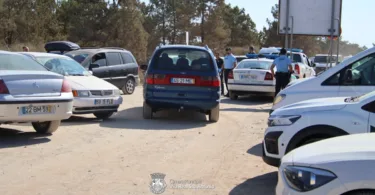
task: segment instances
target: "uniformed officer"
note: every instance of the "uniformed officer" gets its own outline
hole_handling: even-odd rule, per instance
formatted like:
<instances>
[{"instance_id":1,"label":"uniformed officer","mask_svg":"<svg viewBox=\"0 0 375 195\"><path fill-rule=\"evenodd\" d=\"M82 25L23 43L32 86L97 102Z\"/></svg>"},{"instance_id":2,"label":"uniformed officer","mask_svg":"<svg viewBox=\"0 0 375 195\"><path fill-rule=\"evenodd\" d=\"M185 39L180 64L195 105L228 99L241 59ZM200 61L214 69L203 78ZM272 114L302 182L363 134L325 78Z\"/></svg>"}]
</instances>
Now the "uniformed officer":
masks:
<instances>
[{"instance_id":1,"label":"uniformed officer","mask_svg":"<svg viewBox=\"0 0 375 195\"><path fill-rule=\"evenodd\" d=\"M226 87L228 93L224 95L227 97L229 97L228 82L228 78L229 74L237 65L237 60L233 54L232 55L232 50L231 48L227 48L226 50L226 54L224 58L224 79Z\"/></svg>"},{"instance_id":2,"label":"uniformed officer","mask_svg":"<svg viewBox=\"0 0 375 195\"><path fill-rule=\"evenodd\" d=\"M280 51L280 56L274 60L274 61L270 68L272 74L276 80L275 92L275 96L283 89L287 86L290 80L291 76L291 75L293 72L292 61L286 56L287 52L285 48L282 48ZM276 73L274 72L274 68L276 65Z\"/></svg>"}]
</instances>

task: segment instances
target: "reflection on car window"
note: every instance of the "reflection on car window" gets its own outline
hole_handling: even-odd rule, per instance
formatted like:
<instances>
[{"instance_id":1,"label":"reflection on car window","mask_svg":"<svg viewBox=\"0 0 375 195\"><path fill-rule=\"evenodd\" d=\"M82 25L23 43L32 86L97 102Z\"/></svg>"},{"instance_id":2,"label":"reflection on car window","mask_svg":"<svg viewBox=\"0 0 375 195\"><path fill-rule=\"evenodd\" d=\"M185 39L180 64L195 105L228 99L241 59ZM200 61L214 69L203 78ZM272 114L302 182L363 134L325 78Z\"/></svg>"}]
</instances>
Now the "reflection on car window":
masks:
<instances>
[{"instance_id":1,"label":"reflection on car window","mask_svg":"<svg viewBox=\"0 0 375 195\"><path fill-rule=\"evenodd\" d=\"M160 51L155 55L154 64L155 64L154 68L157 69L167 70L186 71L210 71L214 70L213 61L209 53L205 51L194 49L165 49Z\"/></svg>"},{"instance_id":2,"label":"reflection on car window","mask_svg":"<svg viewBox=\"0 0 375 195\"><path fill-rule=\"evenodd\" d=\"M272 62L270 61L243 61L239 63L237 67L239 69L261 69L266 70L270 69L270 68L272 64Z\"/></svg>"},{"instance_id":3,"label":"reflection on car window","mask_svg":"<svg viewBox=\"0 0 375 195\"><path fill-rule=\"evenodd\" d=\"M0 54L0 70L16 70L35 71L47 71L47 69L38 63L34 60L29 57L19 54Z\"/></svg>"},{"instance_id":4,"label":"reflection on car window","mask_svg":"<svg viewBox=\"0 0 375 195\"><path fill-rule=\"evenodd\" d=\"M88 54L64 54L69 57L70 57L79 63L81 63L90 55Z\"/></svg>"},{"instance_id":5,"label":"reflection on car window","mask_svg":"<svg viewBox=\"0 0 375 195\"><path fill-rule=\"evenodd\" d=\"M78 76L82 76L89 75L89 73L77 62L71 59L62 58L46 57L37 57L37 61L43 65L50 70L54 72L59 74L69 76L67 75Z\"/></svg>"}]
</instances>

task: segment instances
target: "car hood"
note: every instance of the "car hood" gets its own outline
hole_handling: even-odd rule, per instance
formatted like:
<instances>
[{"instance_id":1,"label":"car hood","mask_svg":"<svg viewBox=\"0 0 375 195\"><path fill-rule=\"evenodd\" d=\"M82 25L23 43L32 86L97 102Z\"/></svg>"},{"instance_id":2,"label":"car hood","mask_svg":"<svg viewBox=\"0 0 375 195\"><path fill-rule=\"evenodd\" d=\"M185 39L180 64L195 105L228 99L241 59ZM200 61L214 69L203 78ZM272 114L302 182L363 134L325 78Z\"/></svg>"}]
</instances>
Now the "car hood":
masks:
<instances>
[{"instance_id":1,"label":"car hood","mask_svg":"<svg viewBox=\"0 0 375 195\"><path fill-rule=\"evenodd\" d=\"M364 134L359 134L343 136L327 139L303 146L296 149L292 151L287 156L292 159L294 165L301 166L316 166L320 164L325 164L343 161L368 160L375 160L375 149L374 145L375 141L375 134L363 133Z\"/></svg>"},{"instance_id":2,"label":"car hood","mask_svg":"<svg viewBox=\"0 0 375 195\"><path fill-rule=\"evenodd\" d=\"M338 110L343 108L350 103L348 103L344 101L347 97L334 97L330 98L324 98L314 99L303 101L285 106L275 110L272 114L273 115L294 115L302 113L308 111L327 111Z\"/></svg>"},{"instance_id":3,"label":"car hood","mask_svg":"<svg viewBox=\"0 0 375 195\"><path fill-rule=\"evenodd\" d=\"M310 80L316 78L314 77L311 77L307 78L298 79L291 81L288 85L288 87L293 85L293 86L300 83L303 83Z\"/></svg>"},{"instance_id":4,"label":"car hood","mask_svg":"<svg viewBox=\"0 0 375 195\"><path fill-rule=\"evenodd\" d=\"M72 89L79 90L112 90L119 89L110 83L94 76L66 76L65 78L67 79L72 88Z\"/></svg>"}]
</instances>

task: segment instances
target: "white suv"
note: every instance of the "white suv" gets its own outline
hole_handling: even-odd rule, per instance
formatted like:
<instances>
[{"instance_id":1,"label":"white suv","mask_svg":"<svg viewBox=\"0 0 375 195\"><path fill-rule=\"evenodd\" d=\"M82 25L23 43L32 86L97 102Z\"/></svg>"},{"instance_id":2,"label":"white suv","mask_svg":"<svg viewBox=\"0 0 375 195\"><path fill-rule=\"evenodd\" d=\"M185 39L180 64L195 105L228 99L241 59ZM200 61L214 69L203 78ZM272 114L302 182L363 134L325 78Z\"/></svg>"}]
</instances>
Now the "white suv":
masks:
<instances>
[{"instance_id":1,"label":"white suv","mask_svg":"<svg viewBox=\"0 0 375 195\"><path fill-rule=\"evenodd\" d=\"M268 123L268 127L265 132L263 143L263 159L266 163L274 166L278 166L281 158L286 154L296 148L320 140L343 135L370 132L375 132L375 91L364 95L356 97L341 97L316 99L304 101L286 106L275 110L269 118Z\"/></svg>"}]
</instances>

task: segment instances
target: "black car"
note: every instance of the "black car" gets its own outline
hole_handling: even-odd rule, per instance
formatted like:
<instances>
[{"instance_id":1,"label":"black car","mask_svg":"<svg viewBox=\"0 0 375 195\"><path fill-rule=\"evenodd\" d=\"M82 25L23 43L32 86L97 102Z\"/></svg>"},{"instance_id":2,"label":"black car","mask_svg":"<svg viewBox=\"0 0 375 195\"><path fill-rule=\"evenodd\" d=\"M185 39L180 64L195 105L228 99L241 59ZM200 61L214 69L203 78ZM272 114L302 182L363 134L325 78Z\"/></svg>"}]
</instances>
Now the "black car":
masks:
<instances>
[{"instance_id":1,"label":"black car","mask_svg":"<svg viewBox=\"0 0 375 195\"><path fill-rule=\"evenodd\" d=\"M94 76L101 78L112 84L116 86L123 91L124 94L132 94L138 84L139 79L138 74L138 66L137 62L135 58L130 51L120 48L93 48L91 49L80 49L68 52L64 54L72 58L81 64L85 68L93 73Z\"/></svg>"},{"instance_id":2,"label":"black car","mask_svg":"<svg viewBox=\"0 0 375 195\"><path fill-rule=\"evenodd\" d=\"M53 41L46 43L44 49L49 53L63 54L67 52L81 49L79 45L75 43L67 41Z\"/></svg>"}]
</instances>

